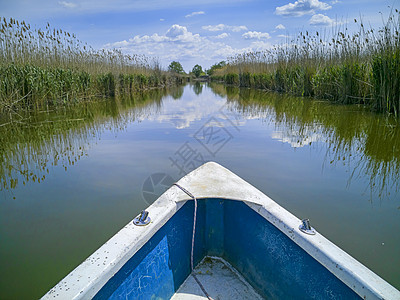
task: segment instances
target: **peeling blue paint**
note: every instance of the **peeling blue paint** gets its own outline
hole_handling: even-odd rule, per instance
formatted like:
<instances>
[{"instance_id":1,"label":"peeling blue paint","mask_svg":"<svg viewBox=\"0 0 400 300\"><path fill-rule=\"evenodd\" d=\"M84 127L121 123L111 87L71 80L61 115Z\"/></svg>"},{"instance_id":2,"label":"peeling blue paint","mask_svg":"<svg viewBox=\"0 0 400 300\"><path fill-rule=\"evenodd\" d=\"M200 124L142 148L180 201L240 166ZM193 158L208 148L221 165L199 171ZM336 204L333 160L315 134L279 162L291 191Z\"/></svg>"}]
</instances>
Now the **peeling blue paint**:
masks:
<instances>
[{"instance_id":1,"label":"peeling blue paint","mask_svg":"<svg viewBox=\"0 0 400 300\"><path fill-rule=\"evenodd\" d=\"M265 298L280 299L360 299L355 293L319 263L274 226L244 203L238 201L215 199L198 200L198 208L196 228L195 253L194 257L196 265L206 255L221 256L235 267L252 286ZM179 287L190 273L190 256L194 206L192 201L188 201L105 285L94 299L169 299Z\"/></svg>"},{"instance_id":2,"label":"peeling blue paint","mask_svg":"<svg viewBox=\"0 0 400 300\"><path fill-rule=\"evenodd\" d=\"M188 202L121 268L105 285L96 295L93 299L169 299L179 287L190 273L190 257L194 207L193 202ZM204 229L205 203L201 202L198 206L198 215L196 225L196 234L195 238L196 248L194 254L194 261L196 265L205 255Z\"/></svg>"},{"instance_id":3,"label":"peeling blue paint","mask_svg":"<svg viewBox=\"0 0 400 300\"><path fill-rule=\"evenodd\" d=\"M359 296L279 230L256 212L240 201L225 201L224 206L224 258L235 267L252 286L264 297L270 299L360 299Z\"/></svg>"}]
</instances>

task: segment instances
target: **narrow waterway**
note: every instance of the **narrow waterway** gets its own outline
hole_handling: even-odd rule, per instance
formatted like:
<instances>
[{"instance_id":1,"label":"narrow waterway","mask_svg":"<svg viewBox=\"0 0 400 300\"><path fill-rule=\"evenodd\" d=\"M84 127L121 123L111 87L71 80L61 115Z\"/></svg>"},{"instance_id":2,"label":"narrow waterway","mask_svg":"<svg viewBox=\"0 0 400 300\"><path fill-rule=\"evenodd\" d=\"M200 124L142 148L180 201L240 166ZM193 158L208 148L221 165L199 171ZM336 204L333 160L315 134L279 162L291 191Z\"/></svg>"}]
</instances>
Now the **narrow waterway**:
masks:
<instances>
[{"instance_id":1,"label":"narrow waterway","mask_svg":"<svg viewBox=\"0 0 400 300\"><path fill-rule=\"evenodd\" d=\"M178 179L204 162L212 160L223 165L262 191L299 218L309 218L313 226L322 234L400 290L400 192L400 129L395 119L372 113L362 107L333 105L323 101L291 97L260 91L197 83L167 90L154 90L126 99L109 99L60 109L13 116L12 122L7 118L0 119L0 176L1 180L0 201L0 268L4 274L0 277L0 299L38 298L72 270L164 191L168 183Z\"/></svg>"}]
</instances>

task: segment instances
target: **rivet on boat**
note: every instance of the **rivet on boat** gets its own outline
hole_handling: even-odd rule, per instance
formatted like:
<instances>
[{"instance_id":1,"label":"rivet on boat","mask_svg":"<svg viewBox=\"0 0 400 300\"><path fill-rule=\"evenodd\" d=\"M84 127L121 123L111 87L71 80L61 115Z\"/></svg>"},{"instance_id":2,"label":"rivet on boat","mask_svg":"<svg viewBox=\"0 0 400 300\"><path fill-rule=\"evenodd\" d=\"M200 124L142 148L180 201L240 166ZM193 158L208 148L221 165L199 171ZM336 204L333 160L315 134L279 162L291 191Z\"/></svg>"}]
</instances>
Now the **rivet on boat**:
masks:
<instances>
[{"instance_id":1,"label":"rivet on boat","mask_svg":"<svg viewBox=\"0 0 400 300\"><path fill-rule=\"evenodd\" d=\"M149 224L151 220L149 216L148 217L149 213L145 210L143 210L133 221L134 224L138 226L144 226Z\"/></svg>"},{"instance_id":2,"label":"rivet on boat","mask_svg":"<svg viewBox=\"0 0 400 300\"><path fill-rule=\"evenodd\" d=\"M311 227L309 219L304 219L303 218L302 223L299 227L300 231L301 231L307 234L311 235L315 235L316 233L315 229Z\"/></svg>"}]
</instances>

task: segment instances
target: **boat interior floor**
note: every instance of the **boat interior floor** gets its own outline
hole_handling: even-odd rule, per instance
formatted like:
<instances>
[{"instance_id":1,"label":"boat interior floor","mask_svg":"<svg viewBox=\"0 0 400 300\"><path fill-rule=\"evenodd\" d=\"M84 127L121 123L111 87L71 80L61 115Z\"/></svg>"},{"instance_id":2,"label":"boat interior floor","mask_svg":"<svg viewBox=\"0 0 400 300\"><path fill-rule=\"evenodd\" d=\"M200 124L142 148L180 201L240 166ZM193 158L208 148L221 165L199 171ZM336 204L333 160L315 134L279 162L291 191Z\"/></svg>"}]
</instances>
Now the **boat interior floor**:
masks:
<instances>
[{"instance_id":1,"label":"boat interior floor","mask_svg":"<svg viewBox=\"0 0 400 300\"><path fill-rule=\"evenodd\" d=\"M196 267L191 275L189 276L172 297L171 300L202 299L208 299L206 294L202 290L200 286L196 281L193 275L193 272L202 285L206 293L214 300L235 299L263 299L254 289L231 265L221 258L217 257L212 257L206 256Z\"/></svg>"}]
</instances>

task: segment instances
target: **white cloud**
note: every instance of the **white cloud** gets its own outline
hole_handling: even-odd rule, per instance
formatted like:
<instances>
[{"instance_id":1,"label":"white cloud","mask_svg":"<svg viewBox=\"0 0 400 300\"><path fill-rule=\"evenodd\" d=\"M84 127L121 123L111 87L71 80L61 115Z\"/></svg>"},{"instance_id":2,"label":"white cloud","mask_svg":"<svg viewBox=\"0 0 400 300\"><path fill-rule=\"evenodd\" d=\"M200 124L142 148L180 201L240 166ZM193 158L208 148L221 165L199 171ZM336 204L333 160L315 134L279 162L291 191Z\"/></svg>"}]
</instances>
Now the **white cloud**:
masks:
<instances>
[{"instance_id":1,"label":"white cloud","mask_svg":"<svg viewBox=\"0 0 400 300\"><path fill-rule=\"evenodd\" d=\"M243 53L251 51L252 49L248 47L249 48L244 48L238 49L226 44L221 44L221 47L215 50L213 53L211 58L216 59L218 58L218 61L221 57L221 59L225 59L228 57L237 55Z\"/></svg>"},{"instance_id":2,"label":"white cloud","mask_svg":"<svg viewBox=\"0 0 400 300\"><path fill-rule=\"evenodd\" d=\"M168 37L170 37L174 38L178 36L187 34L188 32L186 27L175 24L170 28L169 28L165 35Z\"/></svg>"},{"instance_id":3,"label":"white cloud","mask_svg":"<svg viewBox=\"0 0 400 300\"><path fill-rule=\"evenodd\" d=\"M217 36L206 37L189 31L185 26L174 24L169 28L165 34L161 34L155 33L151 35L137 35L130 39L104 45L103 48L107 49L118 48L124 53L129 54L143 54L147 56L157 56L162 64L166 67L173 59L181 62L185 70L189 70L193 67L194 63L200 63L205 68L217 61L225 60L227 57L246 52L264 49L270 45L259 40L252 43L246 48L235 48L223 42L223 39L230 35L225 32Z\"/></svg>"},{"instance_id":4,"label":"white cloud","mask_svg":"<svg viewBox=\"0 0 400 300\"><path fill-rule=\"evenodd\" d=\"M299 0L292 3L290 3L283 6L277 7L275 12L277 15L290 16L302 16L308 14L315 14L316 11L321 10L327 10L332 8L330 5L324 2L320 2L319 0Z\"/></svg>"},{"instance_id":5,"label":"white cloud","mask_svg":"<svg viewBox=\"0 0 400 300\"><path fill-rule=\"evenodd\" d=\"M246 26L242 25L240 26L228 26L228 29L234 32L239 32L241 31L248 30L248 28Z\"/></svg>"},{"instance_id":6,"label":"white cloud","mask_svg":"<svg viewBox=\"0 0 400 300\"><path fill-rule=\"evenodd\" d=\"M112 45L117 48L125 47L129 45L129 42L125 40L118 42L116 42Z\"/></svg>"},{"instance_id":7,"label":"white cloud","mask_svg":"<svg viewBox=\"0 0 400 300\"><path fill-rule=\"evenodd\" d=\"M185 18L189 18L194 16L199 15L205 14L205 12L203 11L196 11L198 12L193 12L185 16Z\"/></svg>"},{"instance_id":8,"label":"white cloud","mask_svg":"<svg viewBox=\"0 0 400 300\"><path fill-rule=\"evenodd\" d=\"M261 51L266 50L272 48L272 45L270 43L263 41L254 41L256 42L252 42L250 46L251 51Z\"/></svg>"},{"instance_id":9,"label":"white cloud","mask_svg":"<svg viewBox=\"0 0 400 300\"><path fill-rule=\"evenodd\" d=\"M336 22L327 16L322 14L316 14L311 17L309 21L309 24L315 26L332 26L336 24Z\"/></svg>"},{"instance_id":10,"label":"white cloud","mask_svg":"<svg viewBox=\"0 0 400 300\"><path fill-rule=\"evenodd\" d=\"M282 24L280 24L276 26L275 29L282 30L286 29L286 27Z\"/></svg>"},{"instance_id":11,"label":"white cloud","mask_svg":"<svg viewBox=\"0 0 400 300\"><path fill-rule=\"evenodd\" d=\"M165 37L170 38L171 41L180 42L193 42L198 41L200 40L200 36L198 34L194 34L188 31L186 27L185 26L181 26L177 24L173 24L168 30L165 35ZM161 41L165 40L164 38L160 40L158 41Z\"/></svg>"},{"instance_id":12,"label":"white cloud","mask_svg":"<svg viewBox=\"0 0 400 300\"><path fill-rule=\"evenodd\" d=\"M161 22L165 21L165 19L161 18L160 20Z\"/></svg>"},{"instance_id":13,"label":"white cloud","mask_svg":"<svg viewBox=\"0 0 400 300\"><path fill-rule=\"evenodd\" d=\"M223 33L214 37L218 39L223 39L228 37L230 35L227 33Z\"/></svg>"},{"instance_id":14,"label":"white cloud","mask_svg":"<svg viewBox=\"0 0 400 300\"><path fill-rule=\"evenodd\" d=\"M268 39L270 38L270 34L269 33L265 33L253 31L249 31L245 33L241 36L244 37L246 39L259 39L257 40L264 39Z\"/></svg>"},{"instance_id":15,"label":"white cloud","mask_svg":"<svg viewBox=\"0 0 400 300\"><path fill-rule=\"evenodd\" d=\"M224 30L226 25L222 24L218 24L220 25L212 25L202 26L202 29L210 31L220 31Z\"/></svg>"},{"instance_id":16,"label":"white cloud","mask_svg":"<svg viewBox=\"0 0 400 300\"><path fill-rule=\"evenodd\" d=\"M59 2L58 3L65 8L72 9L72 8L76 8L77 6L77 4L72 2L61 1Z\"/></svg>"},{"instance_id":17,"label":"white cloud","mask_svg":"<svg viewBox=\"0 0 400 300\"><path fill-rule=\"evenodd\" d=\"M150 36L148 35L140 36L138 35L131 39L129 39L129 43L139 44L143 43L156 42L156 43L166 41L169 39L165 36L161 36L156 33ZM117 47L122 47L118 44L121 43L125 42L124 41L122 42L117 42L112 44L112 46ZM128 45L123 45L126 46Z\"/></svg>"},{"instance_id":18,"label":"white cloud","mask_svg":"<svg viewBox=\"0 0 400 300\"><path fill-rule=\"evenodd\" d=\"M217 25L212 25L202 26L202 29L210 31L220 31L227 30L235 32L239 32L241 31L248 30L248 28L246 26L242 25L236 26L232 26L223 24L219 24Z\"/></svg>"},{"instance_id":19,"label":"white cloud","mask_svg":"<svg viewBox=\"0 0 400 300\"><path fill-rule=\"evenodd\" d=\"M288 38L291 36L281 34L276 37L283 38Z\"/></svg>"}]
</instances>

